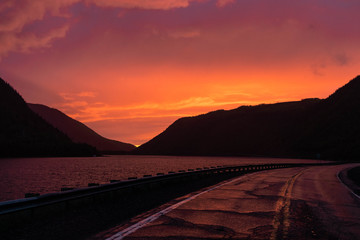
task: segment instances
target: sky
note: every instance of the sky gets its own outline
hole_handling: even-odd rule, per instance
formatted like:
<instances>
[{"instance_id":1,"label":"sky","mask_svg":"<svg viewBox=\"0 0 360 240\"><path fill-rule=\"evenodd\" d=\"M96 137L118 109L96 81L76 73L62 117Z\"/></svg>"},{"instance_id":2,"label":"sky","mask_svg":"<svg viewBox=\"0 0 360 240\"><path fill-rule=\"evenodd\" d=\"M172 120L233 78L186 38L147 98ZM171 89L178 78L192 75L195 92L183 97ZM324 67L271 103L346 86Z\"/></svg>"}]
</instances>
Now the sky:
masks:
<instances>
[{"instance_id":1,"label":"sky","mask_svg":"<svg viewBox=\"0 0 360 240\"><path fill-rule=\"evenodd\" d=\"M178 118L197 115L220 109L232 109L244 105L300 100L306 98L325 98L360 73L360 0L151 0L0 0L0 77L9 82L29 103L40 103L60 110L73 118L82 122L105 137L138 145L144 143L163 131Z\"/></svg>"}]
</instances>

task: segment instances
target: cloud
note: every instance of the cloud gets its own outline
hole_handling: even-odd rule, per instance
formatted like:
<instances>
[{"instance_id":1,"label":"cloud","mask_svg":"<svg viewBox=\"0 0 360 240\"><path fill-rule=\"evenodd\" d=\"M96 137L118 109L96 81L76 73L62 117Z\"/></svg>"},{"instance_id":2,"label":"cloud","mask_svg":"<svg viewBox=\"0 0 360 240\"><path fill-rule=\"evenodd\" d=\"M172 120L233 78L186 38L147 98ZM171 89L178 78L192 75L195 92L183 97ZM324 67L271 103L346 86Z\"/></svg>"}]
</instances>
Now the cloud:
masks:
<instances>
[{"instance_id":1,"label":"cloud","mask_svg":"<svg viewBox=\"0 0 360 240\"><path fill-rule=\"evenodd\" d=\"M121 141L128 142L139 145L144 143L149 140L163 131L172 123L180 117L177 116L170 117L151 117L147 118L127 119L103 120L91 122L87 122L86 125L94 129L100 134L107 137Z\"/></svg>"},{"instance_id":2,"label":"cloud","mask_svg":"<svg viewBox=\"0 0 360 240\"><path fill-rule=\"evenodd\" d=\"M3 0L0 4L0 32L21 32L24 26L37 20L42 20L47 12L54 16L60 16L64 17L68 15L60 11L64 8L71 5L79 1L80 0L60 0L44 1L22 0Z\"/></svg>"},{"instance_id":3,"label":"cloud","mask_svg":"<svg viewBox=\"0 0 360 240\"><path fill-rule=\"evenodd\" d=\"M84 101L71 101L73 102L69 102L62 105L64 106L68 106L74 108L83 108L88 106L89 105L88 102Z\"/></svg>"},{"instance_id":4,"label":"cloud","mask_svg":"<svg viewBox=\"0 0 360 240\"><path fill-rule=\"evenodd\" d=\"M38 36L33 33L18 35L16 39L17 41L17 46L16 50L23 52L26 52L33 48L48 47L50 47L53 40L57 38L61 38L65 37L66 34L69 29L69 25L65 25L55 29L52 29L46 33L40 36Z\"/></svg>"},{"instance_id":5,"label":"cloud","mask_svg":"<svg viewBox=\"0 0 360 240\"><path fill-rule=\"evenodd\" d=\"M349 64L350 60L348 56L346 55L348 54L342 53L338 53L340 54L336 54L334 57L334 60L337 65L341 66L345 66Z\"/></svg>"},{"instance_id":6,"label":"cloud","mask_svg":"<svg viewBox=\"0 0 360 240\"><path fill-rule=\"evenodd\" d=\"M77 94L77 96L82 97L89 97L93 98L96 97L97 94L95 92L87 91L85 92L81 92Z\"/></svg>"},{"instance_id":7,"label":"cloud","mask_svg":"<svg viewBox=\"0 0 360 240\"><path fill-rule=\"evenodd\" d=\"M235 0L218 0L216 4L218 7L223 7L227 5L235 2Z\"/></svg>"},{"instance_id":8,"label":"cloud","mask_svg":"<svg viewBox=\"0 0 360 240\"><path fill-rule=\"evenodd\" d=\"M199 112L199 109L204 109L200 112L206 112L214 110L218 108L233 108L241 105L258 104L259 101L249 99L241 101L237 99L228 100L224 99L216 99L209 97L193 97L177 101L165 102L161 103L151 102L134 105L114 105L103 102L95 102L90 99L84 99L84 96L77 94L61 94L65 102L60 104L56 107L62 110L74 118L84 122L89 122L114 119L133 119L147 117L145 118L154 117L170 117L177 116L179 117L193 115Z\"/></svg>"},{"instance_id":9,"label":"cloud","mask_svg":"<svg viewBox=\"0 0 360 240\"><path fill-rule=\"evenodd\" d=\"M69 30L69 26L67 24L57 28L52 29L45 33L40 35L37 35L33 33L1 33L0 31L0 44L2 47L0 50L0 59L8 54L10 51L27 53L36 48L44 48L51 47L51 43L52 43L54 39L61 38L65 37L68 30Z\"/></svg>"},{"instance_id":10,"label":"cloud","mask_svg":"<svg viewBox=\"0 0 360 240\"><path fill-rule=\"evenodd\" d=\"M23 0L2 0L0 3L0 32L21 32L24 26L37 20L43 20L45 15L48 13L53 16L70 17L70 15L64 11L65 8L82 1L80 0L57 0L45 1ZM105 0L107 1L99 0L85 0L86 3L102 7L136 8L149 9L167 9L185 7L189 6L190 0Z\"/></svg>"},{"instance_id":11,"label":"cloud","mask_svg":"<svg viewBox=\"0 0 360 240\"><path fill-rule=\"evenodd\" d=\"M68 17L68 14L62 12L63 8L69 6L78 1L79 0L63 0L43 1L21 0L3 0L0 4L0 43L1 47L0 52L0 59L5 56L11 51L20 52L28 52L32 49L37 48L50 47L53 40L57 38L64 38L69 28L68 24L48 30L39 35L32 32L24 31L25 27L37 21L44 20L45 14L50 14L51 16Z\"/></svg>"},{"instance_id":12,"label":"cloud","mask_svg":"<svg viewBox=\"0 0 360 240\"><path fill-rule=\"evenodd\" d=\"M325 76L325 72L324 71L326 70L327 66L325 63L322 63L318 64L313 64L310 66L311 68L312 73L317 76Z\"/></svg>"},{"instance_id":13,"label":"cloud","mask_svg":"<svg viewBox=\"0 0 360 240\"><path fill-rule=\"evenodd\" d=\"M10 52L28 52L32 49L39 48L50 47L53 40L57 38L61 38L65 37L68 30L69 30L70 24L50 30L40 36L33 32L25 33L24 29L28 26L36 22L44 22L49 18L54 17L71 18L71 14L67 10L76 3L84 3L88 5L92 4L98 7L106 7L130 9L134 8L167 10L177 8L184 8L189 6L190 2L195 0L105 0L53 0L49 1L45 0L40 1L28 0L2 0L0 3L0 60ZM179 37L187 38L197 36L197 32L186 32L188 33L176 34L174 36L175 38Z\"/></svg>"},{"instance_id":14,"label":"cloud","mask_svg":"<svg viewBox=\"0 0 360 240\"><path fill-rule=\"evenodd\" d=\"M69 101L79 98L93 98L97 96L97 94L96 92L88 91L84 91L76 93L60 92L59 94L64 100Z\"/></svg>"},{"instance_id":15,"label":"cloud","mask_svg":"<svg viewBox=\"0 0 360 240\"><path fill-rule=\"evenodd\" d=\"M91 127L101 134L108 137L137 144L142 144L158 134L178 118L183 117L196 115L222 108L232 109L241 105L257 104L257 102L246 101L242 102L238 100L227 101L226 99L215 99L208 97L192 97L178 101L174 101L159 103L145 103L137 105L113 105L103 102L91 102L81 100L80 94L72 94L73 99L68 99L65 93L66 103L60 104L56 107L71 117L80 121Z\"/></svg>"},{"instance_id":16,"label":"cloud","mask_svg":"<svg viewBox=\"0 0 360 240\"><path fill-rule=\"evenodd\" d=\"M92 3L98 6L103 7L109 7L130 8L152 9L155 9L166 10L174 8L181 8L188 7L191 0L105 0L107 1L101 0L87 0L87 3Z\"/></svg>"}]
</instances>

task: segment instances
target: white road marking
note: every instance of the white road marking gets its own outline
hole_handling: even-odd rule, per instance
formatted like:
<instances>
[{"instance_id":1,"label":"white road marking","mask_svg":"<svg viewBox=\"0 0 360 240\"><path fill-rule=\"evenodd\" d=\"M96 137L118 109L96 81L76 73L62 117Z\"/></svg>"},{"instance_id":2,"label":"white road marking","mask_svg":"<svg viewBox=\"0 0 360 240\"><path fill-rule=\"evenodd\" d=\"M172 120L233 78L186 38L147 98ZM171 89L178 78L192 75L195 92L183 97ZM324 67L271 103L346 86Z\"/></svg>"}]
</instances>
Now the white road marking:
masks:
<instances>
[{"instance_id":1,"label":"white road marking","mask_svg":"<svg viewBox=\"0 0 360 240\"><path fill-rule=\"evenodd\" d=\"M342 171L345 171L343 170L345 169L341 170L337 173L337 177L340 183L346 187L353 195L359 199L360 199L360 196L358 195L344 183L339 176Z\"/></svg>"},{"instance_id":2,"label":"white road marking","mask_svg":"<svg viewBox=\"0 0 360 240\"><path fill-rule=\"evenodd\" d=\"M106 239L107 240L120 240L148 224L154 221L163 215L164 215L184 204L194 199L203 194L214 190L225 185L238 181L242 178L245 177L255 174L256 173L250 173L252 174L247 174L239 177L235 179L213 187L197 194L187 198L175 204L170 206L165 209L158 212L152 215L121 231Z\"/></svg>"}]
</instances>

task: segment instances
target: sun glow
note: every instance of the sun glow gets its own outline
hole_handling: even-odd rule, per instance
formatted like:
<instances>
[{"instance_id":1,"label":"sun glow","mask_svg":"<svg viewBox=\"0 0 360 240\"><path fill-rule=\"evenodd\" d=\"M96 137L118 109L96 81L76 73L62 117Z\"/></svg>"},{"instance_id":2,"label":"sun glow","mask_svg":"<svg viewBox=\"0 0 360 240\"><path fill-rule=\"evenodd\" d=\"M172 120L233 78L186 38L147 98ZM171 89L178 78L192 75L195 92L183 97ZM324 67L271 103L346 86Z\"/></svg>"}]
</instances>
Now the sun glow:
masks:
<instances>
[{"instance_id":1,"label":"sun glow","mask_svg":"<svg viewBox=\"0 0 360 240\"><path fill-rule=\"evenodd\" d=\"M8 80L24 97L28 102L40 103L57 108L76 119L82 121L104 136L140 145L158 134L179 117L196 115L219 109L231 109L239 106L297 100L313 97L324 98L358 74L360 55L358 25L360 4L347 2L337 3L301 3L286 4L285 0L268 5L267 1L192 0L156 1L92 1L71 0L36 3L28 0L23 6L12 4L0 4L1 19L7 19L0 22L0 56L2 77Z\"/></svg>"}]
</instances>

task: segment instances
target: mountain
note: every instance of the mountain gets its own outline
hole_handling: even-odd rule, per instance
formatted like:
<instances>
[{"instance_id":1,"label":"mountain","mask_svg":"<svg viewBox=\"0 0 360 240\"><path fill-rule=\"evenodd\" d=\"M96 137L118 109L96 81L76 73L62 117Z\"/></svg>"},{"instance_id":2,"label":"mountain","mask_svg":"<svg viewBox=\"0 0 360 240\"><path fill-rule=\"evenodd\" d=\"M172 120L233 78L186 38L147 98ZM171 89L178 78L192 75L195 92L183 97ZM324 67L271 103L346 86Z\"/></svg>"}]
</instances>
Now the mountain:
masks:
<instances>
[{"instance_id":1,"label":"mountain","mask_svg":"<svg viewBox=\"0 0 360 240\"><path fill-rule=\"evenodd\" d=\"M6 82L0 78L0 110L1 114L0 121L0 157L20 157L43 156L92 156L97 154L96 149L86 144L75 144L64 134L46 122L29 108L23 98Z\"/></svg>"},{"instance_id":2,"label":"mountain","mask_svg":"<svg viewBox=\"0 0 360 240\"><path fill-rule=\"evenodd\" d=\"M326 99L306 99L301 101L270 104L263 104L256 106L244 106L228 111L221 110L193 117L180 118L176 121L163 132L134 151L138 154L179 155L264 156L302 158L312 158L348 160L360 160L360 76L358 76Z\"/></svg>"},{"instance_id":3,"label":"mountain","mask_svg":"<svg viewBox=\"0 0 360 240\"><path fill-rule=\"evenodd\" d=\"M67 135L73 141L79 143L85 143L90 145L94 147L98 150L102 152L114 153L118 152L128 152L133 150L136 148L134 145L113 140L108 139L101 136L91 129L82 123L78 121L71 118L60 111L56 109L48 107L44 105L36 104L30 104L29 102L28 106L36 113L53 126L61 131Z\"/></svg>"}]
</instances>

